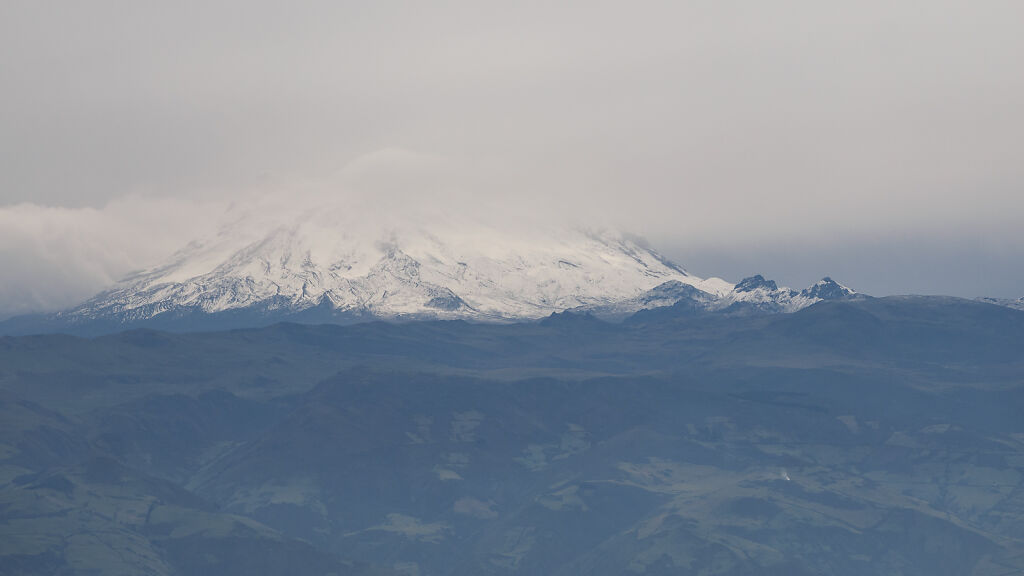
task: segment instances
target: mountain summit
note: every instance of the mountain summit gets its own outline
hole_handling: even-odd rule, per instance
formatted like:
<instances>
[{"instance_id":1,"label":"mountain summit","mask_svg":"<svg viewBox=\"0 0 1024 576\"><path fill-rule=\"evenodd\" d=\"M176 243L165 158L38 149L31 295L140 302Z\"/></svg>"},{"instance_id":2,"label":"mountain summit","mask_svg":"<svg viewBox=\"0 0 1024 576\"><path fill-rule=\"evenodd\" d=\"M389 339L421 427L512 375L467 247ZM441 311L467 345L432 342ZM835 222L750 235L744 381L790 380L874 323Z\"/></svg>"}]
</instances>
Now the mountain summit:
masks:
<instances>
[{"instance_id":1,"label":"mountain summit","mask_svg":"<svg viewBox=\"0 0 1024 576\"><path fill-rule=\"evenodd\" d=\"M178 330L235 328L284 321L344 323L372 319L461 319L479 321L516 321L537 319L568 310L586 312L605 319L623 318L643 310L681 305L692 312L759 313L793 312L821 300L849 296L854 292L827 278L801 292L782 287L758 274L734 284L718 278L700 279L662 256L641 238L613 231L576 228L514 228L489 226L440 214L413 220L337 205L311 210L237 209L216 233L191 243L163 264L134 275L75 308L45 317L8 323L3 332L64 331L98 333L139 326Z\"/></svg>"},{"instance_id":2,"label":"mountain summit","mask_svg":"<svg viewBox=\"0 0 1024 576\"><path fill-rule=\"evenodd\" d=\"M293 314L314 309L352 318L458 318L486 320L537 318L568 309L599 307L634 298L666 282L676 282L713 295L726 294L733 286L720 279L705 280L691 275L634 237L616 232L575 229L548 229L513 232L475 224L454 223L449 219L373 227L335 209L304 213L270 225L241 218L223 227L217 235L190 244L167 263L124 280L114 288L61 315L73 323L103 318L127 324L162 317L247 311L268 315Z\"/></svg>"}]
</instances>

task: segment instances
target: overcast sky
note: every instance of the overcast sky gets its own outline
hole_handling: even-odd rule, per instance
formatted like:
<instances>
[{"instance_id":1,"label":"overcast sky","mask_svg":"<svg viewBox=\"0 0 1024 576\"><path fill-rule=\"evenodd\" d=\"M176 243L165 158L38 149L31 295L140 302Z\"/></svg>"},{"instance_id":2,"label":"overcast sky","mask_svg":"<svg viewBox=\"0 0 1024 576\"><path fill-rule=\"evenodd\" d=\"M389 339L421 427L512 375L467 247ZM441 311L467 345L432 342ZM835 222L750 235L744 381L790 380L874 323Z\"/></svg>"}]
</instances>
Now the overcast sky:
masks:
<instances>
[{"instance_id":1,"label":"overcast sky","mask_svg":"<svg viewBox=\"0 0 1024 576\"><path fill-rule=\"evenodd\" d=\"M311 183L334 194L385 193L424 202L453 202L516 216L535 211L639 232L695 274L735 279L758 272L797 288L827 274L869 294L934 293L1019 297L1024 289L1024 1L839 2L803 1L613 2L144 2L51 2L3 0L0 17L0 314L67 305L134 268L151 264L212 223L211 212L255 194L280 194ZM388 186L350 188L351 175L367 168Z\"/></svg>"}]
</instances>

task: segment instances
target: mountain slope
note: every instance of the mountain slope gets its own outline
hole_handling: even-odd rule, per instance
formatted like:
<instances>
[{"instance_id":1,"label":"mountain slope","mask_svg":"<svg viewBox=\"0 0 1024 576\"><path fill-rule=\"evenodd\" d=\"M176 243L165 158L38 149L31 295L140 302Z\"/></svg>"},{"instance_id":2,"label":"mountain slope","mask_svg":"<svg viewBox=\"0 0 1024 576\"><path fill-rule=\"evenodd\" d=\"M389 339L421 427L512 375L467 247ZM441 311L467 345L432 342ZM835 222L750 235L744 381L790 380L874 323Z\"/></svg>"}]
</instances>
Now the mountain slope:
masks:
<instances>
[{"instance_id":1,"label":"mountain slope","mask_svg":"<svg viewBox=\"0 0 1024 576\"><path fill-rule=\"evenodd\" d=\"M693 313L720 312L730 314L794 312L821 300L848 297L853 291L827 278L799 293L756 275L735 285L719 278L699 279L662 256L641 238L613 231L558 227L492 226L439 212L411 219L335 203L315 208L247 206L229 212L217 233L194 241L163 264L134 275L79 306L56 314L15 318L0 324L0 334L56 333L101 334L139 327L179 331L256 327L283 321L306 323L346 323L376 319L463 319L477 321L517 321L537 319L568 310L589 312L603 319L622 319L643 310L671 307Z\"/></svg>"},{"instance_id":2,"label":"mountain slope","mask_svg":"<svg viewBox=\"0 0 1024 576\"><path fill-rule=\"evenodd\" d=\"M928 297L859 298L821 302L793 314L709 314L665 321L609 323L574 312L531 323L379 322L348 326L282 324L254 330L176 334L139 330L90 339L53 335L0 339L0 574L371 574L552 574L859 575L872 574L1001 576L1024 570L1024 422L1024 312L960 299Z\"/></svg>"},{"instance_id":3,"label":"mountain slope","mask_svg":"<svg viewBox=\"0 0 1024 576\"><path fill-rule=\"evenodd\" d=\"M715 294L726 293L732 285L718 279L704 280L690 275L635 238L609 231L546 230L515 233L482 226L440 221L392 227L349 226L352 217L331 210L301 214L271 226L250 224L245 218L223 228L215 237L192 243L166 264L135 276L60 316L71 323L110 318L126 324L169 314L199 313L212 314L242 310L258 310L266 314L294 313L319 307L341 314L387 318L417 317L492 320L537 318L570 308L603 306L636 297L669 280Z\"/></svg>"}]
</instances>

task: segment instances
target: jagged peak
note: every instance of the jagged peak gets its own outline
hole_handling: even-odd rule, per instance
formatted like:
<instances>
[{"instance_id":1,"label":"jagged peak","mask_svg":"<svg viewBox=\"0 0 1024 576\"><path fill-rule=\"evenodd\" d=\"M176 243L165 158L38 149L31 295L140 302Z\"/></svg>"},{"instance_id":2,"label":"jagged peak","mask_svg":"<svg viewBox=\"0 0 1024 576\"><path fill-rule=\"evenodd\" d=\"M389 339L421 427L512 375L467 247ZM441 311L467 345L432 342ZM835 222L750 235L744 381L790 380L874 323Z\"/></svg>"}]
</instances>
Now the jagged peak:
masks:
<instances>
[{"instance_id":1,"label":"jagged peak","mask_svg":"<svg viewBox=\"0 0 1024 576\"><path fill-rule=\"evenodd\" d=\"M802 296L813 299L819 299L826 300L842 298L850 296L857 292L835 281L830 276L826 276L801 292Z\"/></svg>"},{"instance_id":2,"label":"jagged peak","mask_svg":"<svg viewBox=\"0 0 1024 576\"><path fill-rule=\"evenodd\" d=\"M751 292L758 289L764 289L773 292L778 290L778 287L775 281L771 280L766 280L762 275L759 274L745 278L735 285L734 291L740 293L747 292Z\"/></svg>"}]
</instances>

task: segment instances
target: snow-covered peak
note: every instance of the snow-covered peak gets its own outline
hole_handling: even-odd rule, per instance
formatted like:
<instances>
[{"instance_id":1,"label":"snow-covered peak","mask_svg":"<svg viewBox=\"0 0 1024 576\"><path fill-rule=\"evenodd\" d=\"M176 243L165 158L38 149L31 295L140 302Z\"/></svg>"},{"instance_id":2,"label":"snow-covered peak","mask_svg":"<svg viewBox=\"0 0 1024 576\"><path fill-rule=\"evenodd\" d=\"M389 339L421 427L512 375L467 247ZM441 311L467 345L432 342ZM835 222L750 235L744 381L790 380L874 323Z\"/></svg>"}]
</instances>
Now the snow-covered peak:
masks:
<instances>
[{"instance_id":1,"label":"snow-covered peak","mask_svg":"<svg viewBox=\"0 0 1024 576\"><path fill-rule=\"evenodd\" d=\"M684 304L688 310L714 312L792 312L821 300L849 295L852 291L827 278L798 293L757 275L734 284L718 278L699 279L665 258L640 238L612 230L578 227L495 224L459 216L456 206L437 206L417 212L381 210L381 205L363 205L336 201L310 208L310 203L281 197L270 205L240 205L230 210L218 232L195 240L161 265L132 276L85 303L58 316L72 323L99 320L117 325L208 315L256 315L269 321L300 316L316 319L349 318L456 318L480 320L516 320L542 318L565 310L588 311L598 316L623 318L640 310Z\"/></svg>"},{"instance_id":2,"label":"snow-covered peak","mask_svg":"<svg viewBox=\"0 0 1024 576\"><path fill-rule=\"evenodd\" d=\"M808 298L816 299L828 300L852 296L856 292L826 276L811 286L801 291L801 295Z\"/></svg>"},{"instance_id":3,"label":"snow-covered peak","mask_svg":"<svg viewBox=\"0 0 1024 576\"><path fill-rule=\"evenodd\" d=\"M745 278L735 285L734 291L738 293L747 293L759 290L770 293L779 290L775 281L767 280L759 274L754 276Z\"/></svg>"},{"instance_id":4,"label":"snow-covered peak","mask_svg":"<svg viewBox=\"0 0 1024 576\"><path fill-rule=\"evenodd\" d=\"M635 237L614 231L573 228L501 228L441 215L426 220L367 218L345 206L330 206L317 210L285 211L276 218L243 213L230 219L218 234L195 241L163 265L128 278L113 289L64 314L80 318L116 318L122 321L144 320L170 312L215 313L249 308L295 312L323 305L337 311L379 317L422 317L501 319L539 318L561 310L608 305L640 296L655 287L670 281L718 294L729 284L717 279L705 280L690 275Z\"/></svg>"},{"instance_id":5,"label":"snow-covered peak","mask_svg":"<svg viewBox=\"0 0 1024 576\"><path fill-rule=\"evenodd\" d=\"M769 312L795 312L823 300L832 300L852 296L856 292L826 277L800 292L784 287L779 287L775 281L766 279L761 274L742 279L730 293L726 294L710 306L712 310L742 312L746 311Z\"/></svg>"}]
</instances>

